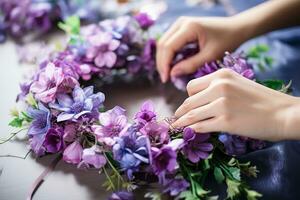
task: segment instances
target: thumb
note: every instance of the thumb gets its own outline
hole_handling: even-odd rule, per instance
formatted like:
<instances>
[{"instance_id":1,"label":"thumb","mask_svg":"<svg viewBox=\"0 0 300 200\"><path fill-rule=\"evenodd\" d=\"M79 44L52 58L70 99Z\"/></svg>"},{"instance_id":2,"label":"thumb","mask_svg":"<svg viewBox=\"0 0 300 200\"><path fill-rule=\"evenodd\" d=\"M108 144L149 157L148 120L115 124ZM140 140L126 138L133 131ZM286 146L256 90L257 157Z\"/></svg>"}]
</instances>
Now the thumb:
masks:
<instances>
[{"instance_id":1,"label":"thumb","mask_svg":"<svg viewBox=\"0 0 300 200\"><path fill-rule=\"evenodd\" d=\"M199 68L203 66L205 63L206 62L210 61L209 57L206 52L201 51L200 52L193 56L182 61L178 63L172 68L171 72L171 76L173 77L190 74L194 72Z\"/></svg>"}]
</instances>

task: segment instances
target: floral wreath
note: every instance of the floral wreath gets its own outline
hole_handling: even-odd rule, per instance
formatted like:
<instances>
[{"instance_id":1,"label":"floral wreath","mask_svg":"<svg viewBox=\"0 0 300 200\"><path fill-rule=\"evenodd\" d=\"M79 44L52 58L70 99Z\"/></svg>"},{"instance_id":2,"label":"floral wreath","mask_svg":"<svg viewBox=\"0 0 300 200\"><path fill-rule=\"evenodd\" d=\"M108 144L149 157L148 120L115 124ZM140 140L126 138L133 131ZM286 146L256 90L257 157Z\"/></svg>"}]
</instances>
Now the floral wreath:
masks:
<instances>
[{"instance_id":1,"label":"floral wreath","mask_svg":"<svg viewBox=\"0 0 300 200\"><path fill-rule=\"evenodd\" d=\"M161 185L161 191L157 193L147 193L144 197L158 199L167 196L177 199L218 199L212 195L213 191L206 187L205 182L209 179L213 180L220 184L224 183L227 187L227 199L235 199L243 196L250 200L257 199L263 195L251 189L242 179L241 175L256 177L257 169L249 163L241 163L235 156L265 147L264 141L222 133L218 134L213 133L199 134L190 128L186 127L174 129L171 125L173 119L169 118L164 121L159 121L154 107L151 101L146 101L135 115L133 121L127 118L125 109L116 105L112 110L105 110L104 105L105 95L101 92L95 93L93 86L83 87L82 84L96 76L104 84L113 82L115 77L130 80L137 76L143 76L153 81L158 77L155 68L155 47L157 35L152 29L154 21L145 14L140 14L134 17L126 16L102 21L98 24L94 24L80 28L79 18L71 17L59 26L69 34L69 43L63 51L55 52L45 61L41 63L38 69L31 79L21 85L21 92L18 96L17 101L24 102L26 106L23 111L13 111L14 119L10 122L11 126L28 130L28 136L31 150L38 157L53 154L62 155L62 159L66 162L76 165L80 168L96 168L108 178L102 186L113 192L110 199L134 199L132 191L140 185L144 177L152 177L153 181ZM188 81L214 72L222 68L229 68L249 79L255 80L255 75L250 60L254 58L259 65L270 65L272 58L260 56L268 50L265 45L260 45L250 50L248 54L238 53L231 54L226 53L222 60L207 63L192 75L171 79L175 86L180 89L184 89ZM198 47L194 44L188 44L175 57L173 64L198 52ZM287 88L282 81L269 80L260 83L271 88L287 92ZM1 143L8 141L18 133L17 131Z\"/></svg>"}]
</instances>

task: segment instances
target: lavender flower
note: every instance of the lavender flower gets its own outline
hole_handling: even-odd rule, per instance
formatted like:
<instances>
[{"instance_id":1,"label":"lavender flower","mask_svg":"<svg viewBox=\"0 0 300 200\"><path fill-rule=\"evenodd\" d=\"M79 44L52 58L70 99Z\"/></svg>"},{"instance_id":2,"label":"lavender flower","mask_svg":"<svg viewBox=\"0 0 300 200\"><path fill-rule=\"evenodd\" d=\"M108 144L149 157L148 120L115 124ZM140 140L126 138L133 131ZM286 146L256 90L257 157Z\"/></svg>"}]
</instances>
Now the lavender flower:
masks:
<instances>
[{"instance_id":1,"label":"lavender flower","mask_svg":"<svg viewBox=\"0 0 300 200\"><path fill-rule=\"evenodd\" d=\"M133 173L137 170L141 163L144 163L149 164L150 162L149 156L150 150L150 144L149 139L145 136L139 136L133 129L128 131L128 134L125 135L120 137L116 138L116 142L113 147L113 151L114 159L118 161L120 163L122 170L126 171L129 178L132 179L133 177Z\"/></svg>"},{"instance_id":2,"label":"lavender flower","mask_svg":"<svg viewBox=\"0 0 300 200\"><path fill-rule=\"evenodd\" d=\"M40 135L44 134L47 132L51 125L51 114L49 109L45 107L42 103L39 103L38 105L38 109L35 109L31 107L28 108L28 113L27 111L28 116L32 118L33 119L29 128L28 133L29 136Z\"/></svg>"},{"instance_id":3,"label":"lavender flower","mask_svg":"<svg viewBox=\"0 0 300 200\"><path fill-rule=\"evenodd\" d=\"M88 164L94 167L94 168L99 169L106 165L106 160L104 156L100 153L102 153L100 149L96 146L93 146L93 147L85 149L83 151L82 159L83 163Z\"/></svg>"},{"instance_id":4,"label":"lavender flower","mask_svg":"<svg viewBox=\"0 0 300 200\"><path fill-rule=\"evenodd\" d=\"M164 193L168 193L172 196L176 196L180 194L181 192L186 191L189 186L190 186L189 181L188 183L185 179L181 178L176 178L168 180L166 186L165 185L166 189L162 192Z\"/></svg>"},{"instance_id":5,"label":"lavender flower","mask_svg":"<svg viewBox=\"0 0 300 200\"><path fill-rule=\"evenodd\" d=\"M163 144L168 143L169 139L169 135L168 133L169 129L167 125L163 123L160 124L156 122L148 122L144 127L140 129L140 132L144 135L148 136L151 144L153 145L151 146L159 146Z\"/></svg>"},{"instance_id":6,"label":"lavender flower","mask_svg":"<svg viewBox=\"0 0 300 200\"><path fill-rule=\"evenodd\" d=\"M182 150L184 154L190 161L194 163L198 163L200 160L201 159L205 159L209 156L209 152L213 150L213 146L212 144L207 142L210 136L209 134L198 134L193 131L193 129L189 128L185 128L183 132L183 139L184 137L185 144Z\"/></svg>"},{"instance_id":7,"label":"lavender flower","mask_svg":"<svg viewBox=\"0 0 300 200\"><path fill-rule=\"evenodd\" d=\"M57 103L50 103L49 105L50 107L59 111L63 111L57 116L57 122L65 121L70 120L76 121L77 120L82 116L88 114L94 114L94 115L98 114L98 110L104 101L105 98L103 93L100 92L96 94L93 93L93 86L87 87L83 89L78 86L76 86L73 91L72 95L72 99L69 95L63 94L61 94L57 96Z\"/></svg>"},{"instance_id":8,"label":"lavender flower","mask_svg":"<svg viewBox=\"0 0 300 200\"><path fill-rule=\"evenodd\" d=\"M86 55L87 58L94 61L95 65L99 67L105 67L112 68L116 62L117 58L117 56L115 52L114 51L119 47L120 43L118 40L113 39L112 35L107 32L101 32L89 37L88 40L91 45L87 50Z\"/></svg>"},{"instance_id":9,"label":"lavender flower","mask_svg":"<svg viewBox=\"0 0 300 200\"><path fill-rule=\"evenodd\" d=\"M156 113L154 111L154 107L152 102L150 101L146 101L141 107L139 112L136 113L135 117L135 121L140 124L145 125L146 123L156 119Z\"/></svg>"},{"instance_id":10,"label":"lavender flower","mask_svg":"<svg viewBox=\"0 0 300 200\"><path fill-rule=\"evenodd\" d=\"M246 153L247 149L247 139L242 137L228 134L224 133L223 133L219 135L219 139L224 145L225 150L228 155L241 155L245 153Z\"/></svg>"},{"instance_id":11,"label":"lavender flower","mask_svg":"<svg viewBox=\"0 0 300 200\"><path fill-rule=\"evenodd\" d=\"M57 93L66 91L65 87L66 88L72 88L79 84L78 83L77 80L69 76L65 76L61 68L55 67L54 63L48 63L46 67L39 75L37 80L33 82L30 88L30 91L35 94L35 97L39 100L45 103L49 103L53 101L55 98Z\"/></svg>"},{"instance_id":12,"label":"lavender flower","mask_svg":"<svg viewBox=\"0 0 300 200\"><path fill-rule=\"evenodd\" d=\"M63 160L68 163L75 164L79 164L82 159L83 149L80 143L76 140L68 146L66 148L63 153Z\"/></svg>"},{"instance_id":13,"label":"lavender flower","mask_svg":"<svg viewBox=\"0 0 300 200\"><path fill-rule=\"evenodd\" d=\"M109 200L131 200L135 199L133 197L133 193L125 191L118 191L120 192L116 192L111 195L108 199Z\"/></svg>"},{"instance_id":14,"label":"lavender flower","mask_svg":"<svg viewBox=\"0 0 300 200\"><path fill-rule=\"evenodd\" d=\"M147 29L154 24L154 20L152 20L148 14L144 13L140 13L136 15L135 18L141 27L143 29Z\"/></svg>"},{"instance_id":15,"label":"lavender flower","mask_svg":"<svg viewBox=\"0 0 300 200\"><path fill-rule=\"evenodd\" d=\"M99 121L101 125L94 125L92 128L99 142L103 142L108 145L110 146L114 144L115 142L114 137L119 136L126 132L128 127L127 118L125 115L125 111L122 107L117 106L112 109L104 113L100 113L99 117Z\"/></svg>"},{"instance_id":16,"label":"lavender flower","mask_svg":"<svg viewBox=\"0 0 300 200\"><path fill-rule=\"evenodd\" d=\"M217 63L215 62L211 62L209 63L205 63L204 66L201 67L195 72L194 77L197 78L210 74L218 70L219 69L221 68L217 65Z\"/></svg>"},{"instance_id":17,"label":"lavender flower","mask_svg":"<svg viewBox=\"0 0 300 200\"><path fill-rule=\"evenodd\" d=\"M60 151L64 148L64 142L63 138L64 132L63 128L59 127L55 127L57 128L53 128L49 129L45 137L45 139L43 145L45 148L47 152L52 153L56 153Z\"/></svg>"}]
</instances>

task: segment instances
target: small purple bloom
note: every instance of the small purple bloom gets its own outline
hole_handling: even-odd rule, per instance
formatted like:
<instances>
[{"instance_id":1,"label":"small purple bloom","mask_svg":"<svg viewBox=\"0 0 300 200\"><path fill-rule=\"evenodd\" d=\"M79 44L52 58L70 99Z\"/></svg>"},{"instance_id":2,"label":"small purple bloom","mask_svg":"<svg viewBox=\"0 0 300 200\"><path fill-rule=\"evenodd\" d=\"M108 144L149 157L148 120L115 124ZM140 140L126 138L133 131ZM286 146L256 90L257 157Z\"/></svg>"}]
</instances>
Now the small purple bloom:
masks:
<instances>
[{"instance_id":1,"label":"small purple bloom","mask_svg":"<svg viewBox=\"0 0 300 200\"><path fill-rule=\"evenodd\" d=\"M154 107L152 102L151 101L147 101L145 102L144 102L138 113L136 113L135 117L135 121L140 124L145 125L146 123L156 119L156 113L154 111Z\"/></svg>"},{"instance_id":2,"label":"small purple bloom","mask_svg":"<svg viewBox=\"0 0 300 200\"><path fill-rule=\"evenodd\" d=\"M95 65L99 67L105 67L112 68L116 62L117 60L117 56L115 52L114 51L119 47L120 43L117 39L113 39L112 35L107 32L101 32L89 37L88 36L88 40L91 45L87 50L86 55L87 58L94 61Z\"/></svg>"},{"instance_id":3,"label":"small purple bloom","mask_svg":"<svg viewBox=\"0 0 300 200\"><path fill-rule=\"evenodd\" d=\"M117 106L112 109L104 113L100 113L99 118L100 125L94 125L92 128L99 142L103 142L108 145L110 146L114 144L115 142L114 137L119 136L126 132L128 127L127 117L125 115L125 111L122 107Z\"/></svg>"},{"instance_id":4,"label":"small purple bloom","mask_svg":"<svg viewBox=\"0 0 300 200\"><path fill-rule=\"evenodd\" d=\"M212 73L218 70L219 68L219 67L216 62L209 62L211 63L206 63L201 67L198 69L194 75L195 78L198 78Z\"/></svg>"},{"instance_id":5,"label":"small purple bloom","mask_svg":"<svg viewBox=\"0 0 300 200\"><path fill-rule=\"evenodd\" d=\"M78 125L77 127L76 123L66 123L64 127L64 133L63 138L65 142L71 142L75 141L76 137L77 129L78 131Z\"/></svg>"},{"instance_id":6,"label":"small purple bloom","mask_svg":"<svg viewBox=\"0 0 300 200\"><path fill-rule=\"evenodd\" d=\"M188 183L185 179L181 178L176 178L172 179L168 180L168 181L165 187L167 188L162 192L164 193L168 193L172 196L176 196L180 194L181 192L186 191L189 186L190 186L189 181Z\"/></svg>"},{"instance_id":7,"label":"small purple bloom","mask_svg":"<svg viewBox=\"0 0 300 200\"><path fill-rule=\"evenodd\" d=\"M86 164L88 164L92 166L97 169L99 169L106 165L106 160L104 156L102 154L101 150L99 149L95 146L94 146L90 148L88 148L83 150L82 161Z\"/></svg>"},{"instance_id":8,"label":"small purple bloom","mask_svg":"<svg viewBox=\"0 0 300 200\"><path fill-rule=\"evenodd\" d=\"M133 197L133 193L125 191L118 191L120 192L116 192L111 195L108 199L109 200L131 200L135 199Z\"/></svg>"},{"instance_id":9,"label":"small purple bloom","mask_svg":"<svg viewBox=\"0 0 300 200\"><path fill-rule=\"evenodd\" d=\"M238 136L228 134L224 133L223 133L219 135L219 139L224 145L225 150L228 155L241 155L246 153L247 149L247 138L245 138Z\"/></svg>"},{"instance_id":10,"label":"small purple bloom","mask_svg":"<svg viewBox=\"0 0 300 200\"><path fill-rule=\"evenodd\" d=\"M68 163L74 164L78 164L80 163L82 159L83 149L80 143L77 140L67 146L63 153L63 160Z\"/></svg>"},{"instance_id":11,"label":"small purple bloom","mask_svg":"<svg viewBox=\"0 0 300 200\"><path fill-rule=\"evenodd\" d=\"M59 127L55 127L57 128L53 128L49 129L47 133L46 134L43 146L44 146L47 152L52 153L56 153L60 151L64 148L64 142L63 137L64 133L63 128Z\"/></svg>"},{"instance_id":12,"label":"small purple bloom","mask_svg":"<svg viewBox=\"0 0 300 200\"><path fill-rule=\"evenodd\" d=\"M169 129L167 125L163 123L160 123L152 121L153 122L148 122L144 127L140 129L140 132L144 135L148 136L151 144L154 146L159 146L163 144L168 143L169 139L169 135L168 133Z\"/></svg>"},{"instance_id":13,"label":"small purple bloom","mask_svg":"<svg viewBox=\"0 0 300 200\"><path fill-rule=\"evenodd\" d=\"M141 27L143 29L147 29L154 24L154 20L150 18L150 16L148 14L144 13L140 13L136 15L135 18Z\"/></svg>"},{"instance_id":14,"label":"small purple bloom","mask_svg":"<svg viewBox=\"0 0 300 200\"><path fill-rule=\"evenodd\" d=\"M210 136L209 134L205 134L195 133L193 129L189 128L185 128L183 134L183 136L185 144L182 150L184 154L190 161L194 163L198 163L201 159L205 159L209 156L209 152L213 150L213 145L206 140L208 140Z\"/></svg>"},{"instance_id":15,"label":"small purple bloom","mask_svg":"<svg viewBox=\"0 0 300 200\"><path fill-rule=\"evenodd\" d=\"M40 135L42 135L46 133L50 127L51 125L51 114L49 109L45 107L42 103L39 103L38 105L38 109L35 109L31 107L28 108L28 116L32 118L33 119L29 128L28 133L29 136Z\"/></svg>"},{"instance_id":16,"label":"small purple bloom","mask_svg":"<svg viewBox=\"0 0 300 200\"><path fill-rule=\"evenodd\" d=\"M98 114L98 110L104 101L105 97L103 93L100 92L96 94L93 93L93 86L88 87L84 88L83 89L78 86L76 86L73 91L72 95L72 99L69 95L63 94L59 94L57 97L57 103L50 103L49 105L50 107L59 111L63 111L57 116L57 122L60 122L70 120L76 121L77 120L82 116L86 114L90 114L97 115Z\"/></svg>"},{"instance_id":17,"label":"small purple bloom","mask_svg":"<svg viewBox=\"0 0 300 200\"><path fill-rule=\"evenodd\" d=\"M145 136L144 135L140 136L133 130L129 129L129 133L126 135L116 138L116 142L113 147L113 151L114 159L118 161L120 163L122 170L127 171L128 178L132 179L133 177L133 173L137 170L141 163L145 163L148 164L150 163L149 155L150 149L150 144L149 139Z\"/></svg>"}]
</instances>

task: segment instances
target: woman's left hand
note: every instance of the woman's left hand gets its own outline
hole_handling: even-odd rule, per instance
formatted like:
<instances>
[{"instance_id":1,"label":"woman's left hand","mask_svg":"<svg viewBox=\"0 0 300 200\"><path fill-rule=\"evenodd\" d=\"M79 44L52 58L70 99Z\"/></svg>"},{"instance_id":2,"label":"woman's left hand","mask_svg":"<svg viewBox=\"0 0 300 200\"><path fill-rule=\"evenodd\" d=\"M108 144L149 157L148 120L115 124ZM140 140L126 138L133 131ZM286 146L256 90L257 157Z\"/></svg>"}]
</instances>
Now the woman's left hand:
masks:
<instances>
[{"instance_id":1,"label":"woman's left hand","mask_svg":"<svg viewBox=\"0 0 300 200\"><path fill-rule=\"evenodd\" d=\"M200 78L192 80L187 84L187 91L189 96L177 110L174 116L178 119L173 123L173 127L184 127L188 126L200 133L213 132L226 132L238 135L259 139L264 139L273 141L276 140L300 138L297 129L293 126L295 130L291 130L290 126L294 119L295 110L299 110L299 99L271 89L245 78L229 69L222 69L216 72Z\"/></svg>"}]
</instances>

